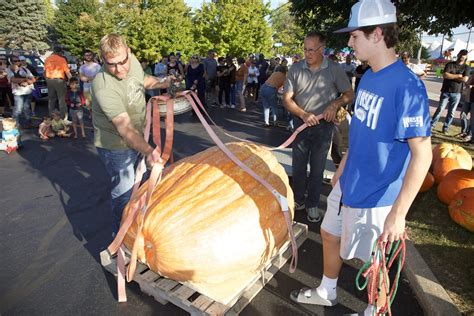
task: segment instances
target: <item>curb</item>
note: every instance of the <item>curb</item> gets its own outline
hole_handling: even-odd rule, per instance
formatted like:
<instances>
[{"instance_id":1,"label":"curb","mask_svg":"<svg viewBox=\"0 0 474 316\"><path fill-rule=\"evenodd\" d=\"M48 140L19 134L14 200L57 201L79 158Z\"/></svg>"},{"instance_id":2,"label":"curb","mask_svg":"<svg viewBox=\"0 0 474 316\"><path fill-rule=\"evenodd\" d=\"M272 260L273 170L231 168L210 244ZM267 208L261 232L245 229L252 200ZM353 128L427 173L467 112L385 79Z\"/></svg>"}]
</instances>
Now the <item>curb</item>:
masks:
<instances>
[{"instance_id":1,"label":"curb","mask_svg":"<svg viewBox=\"0 0 474 316\"><path fill-rule=\"evenodd\" d=\"M422 257L411 241L407 240L406 243L406 261L403 273L408 280L420 304L426 315L432 316L453 315L461 315L456 306L450 298Z\"/></svg>"}]
</instances>

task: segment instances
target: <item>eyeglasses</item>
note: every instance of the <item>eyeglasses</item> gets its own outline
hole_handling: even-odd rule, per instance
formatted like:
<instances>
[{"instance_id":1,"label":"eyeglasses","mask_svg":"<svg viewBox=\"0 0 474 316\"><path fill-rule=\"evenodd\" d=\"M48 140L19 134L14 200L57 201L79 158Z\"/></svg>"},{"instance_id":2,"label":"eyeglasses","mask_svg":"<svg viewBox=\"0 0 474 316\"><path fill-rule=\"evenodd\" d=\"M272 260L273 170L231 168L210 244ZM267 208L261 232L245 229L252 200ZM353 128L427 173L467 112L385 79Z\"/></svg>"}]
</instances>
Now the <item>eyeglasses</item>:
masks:
<instances>
[{"instance_id":1,"label":"eyeglasses","mask_svg":"<svg viewBox=\"0 0 474 316\"><path fill-rule=\"evenodd\" d=\"M315 53L326 44L322 44L317 47L318 48L312 49L313 48L310 49L304 48L304 52L307 53L311 54Z\"/></svg>"},{"instance_id":2,"label":"eyeglasses","mask_svg":"<svg viewBox=\"0 0 474 316\"><path fill-rule=\"evenodd\" d=\"M129 55L128 54L128 50L127 53L126 57L123 61L115 63L111 63L107 62L107 60L102 56L106 65L114 67L114 68L120 65L121 66L122 66L128 62Z\"/></svg>"},{"instance_id":3,"label":"eyeglasses","mask_svg":"<svg viewBox=\"0 0 474 316\"><path fill-rule=\"evenodd\" d=\"M21 61L19 60L12 60L12 63L18 63Z\"/></svg>"}]
</instances>

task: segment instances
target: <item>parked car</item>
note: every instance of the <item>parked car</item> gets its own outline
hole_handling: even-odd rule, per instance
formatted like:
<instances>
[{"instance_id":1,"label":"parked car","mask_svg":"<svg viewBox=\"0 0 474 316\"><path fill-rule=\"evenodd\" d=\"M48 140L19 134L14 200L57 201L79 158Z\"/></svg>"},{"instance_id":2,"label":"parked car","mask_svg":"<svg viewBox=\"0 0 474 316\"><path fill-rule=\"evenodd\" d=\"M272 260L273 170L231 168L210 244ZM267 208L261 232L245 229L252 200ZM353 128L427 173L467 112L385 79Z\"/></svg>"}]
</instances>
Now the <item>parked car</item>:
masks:
<instances>
[{"instance_id":1,"label":"parked car","mask_svg":"<svg viewBox=\"0 0 474 316\"><path fill-rule=\"evenodd\" d=\"M44 63L42 59L37 56L33 55L22 55L26 58L26 62L34 68L38 74L38 76L37 80L35 84L35 89L37 92L36 96L39 96L39 100L41 101L49 99L48 98L48 90L45 78L44 77Z\"/></svg>"}]
</instances>

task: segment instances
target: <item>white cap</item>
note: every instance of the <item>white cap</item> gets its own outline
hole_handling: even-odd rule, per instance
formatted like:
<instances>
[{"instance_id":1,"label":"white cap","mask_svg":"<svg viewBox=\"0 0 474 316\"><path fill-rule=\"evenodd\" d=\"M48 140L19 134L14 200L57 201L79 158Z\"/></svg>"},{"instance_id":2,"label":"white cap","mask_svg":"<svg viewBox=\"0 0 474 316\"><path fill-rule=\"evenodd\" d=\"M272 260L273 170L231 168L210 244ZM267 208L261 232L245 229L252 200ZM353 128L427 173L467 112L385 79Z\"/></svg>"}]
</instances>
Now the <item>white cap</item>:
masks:
<instances>
[{"instance_id":1,"label":"white cap","mask_svg":"<svg viewBox=\"0 0 474 316\"><path fill-rule=\"evenodd\" d=\"M26 59L27 58L23 56L19 56L19 60L21 61L25 61Z\"/></svg>"},{"instance_id":2,"label":"white cap","mask_svg":"<svg viewBox=\"0 0 474 316\"><path fill-rule=\"evenodd\" d=\"M334 33L338 33L351 32L365 26L379 25L397 22L396 13L396 8L390 0L361 0L352 6L350 19L349 20L348 27L335 31Z\"/></svg>"}]
</instances>

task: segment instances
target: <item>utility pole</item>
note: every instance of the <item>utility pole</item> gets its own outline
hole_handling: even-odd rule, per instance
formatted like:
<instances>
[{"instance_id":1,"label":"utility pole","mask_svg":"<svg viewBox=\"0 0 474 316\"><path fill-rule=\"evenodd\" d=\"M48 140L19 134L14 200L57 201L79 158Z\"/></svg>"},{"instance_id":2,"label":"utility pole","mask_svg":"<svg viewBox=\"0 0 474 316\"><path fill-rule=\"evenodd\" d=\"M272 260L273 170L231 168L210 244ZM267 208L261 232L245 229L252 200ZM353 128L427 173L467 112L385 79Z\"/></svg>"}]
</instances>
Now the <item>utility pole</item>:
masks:
<instances>
[{"instance_id":1,"label":"utility pole","mask_svg":"<svg viewBox=\"0 0 474 316\"><path fill-rule=\"evenodd\" d=\"M443 53L443 48L445 35L443 35L442 42L440 48L440 58L444 58Z\"/></svg>"},{"instance_id":2,"label":"utility pole","mask_svg":"<svg viewBox=\"0 0 474 316\"><path fill-rule=\"evenodd\" d=\"M420 31L420 36L419 34L420 40L420 47L418 51L417 58L417 64L420 64L421 63L421 59L422 47L423 47L422 42L422 31Z\"/></svg>"},{"instance_id":3,"label":"utility pole","mask_svg":"<svg viewBox=\"0 0 474 316\"><path fill-rule=\"evenodd\" d=\"M470 39L472 28L470 28L468 37L466 46L466 50L468 50Z\"/></svg>"}]
</instances>

